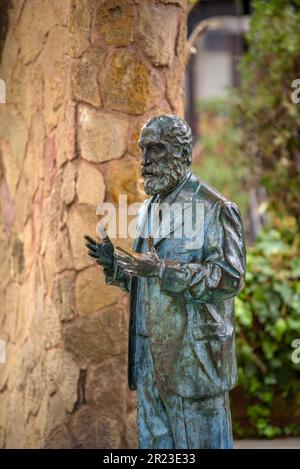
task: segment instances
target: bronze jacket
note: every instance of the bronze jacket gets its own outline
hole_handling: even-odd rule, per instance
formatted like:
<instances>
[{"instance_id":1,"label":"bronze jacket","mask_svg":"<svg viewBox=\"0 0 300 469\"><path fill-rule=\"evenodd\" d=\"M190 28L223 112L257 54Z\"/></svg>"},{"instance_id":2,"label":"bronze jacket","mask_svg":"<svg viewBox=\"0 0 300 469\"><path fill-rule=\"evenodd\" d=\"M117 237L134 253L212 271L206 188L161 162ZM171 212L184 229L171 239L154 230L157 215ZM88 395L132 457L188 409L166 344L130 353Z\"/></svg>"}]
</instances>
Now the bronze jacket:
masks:
<instances>
[{"instance_id":1,"label":"bronze jacket","mask_svg":"<svg viewBox=\"0 0 300 469\"><path fill-rule=\"evenodd\" d=\"M245 272L245 249L242 223L238 207L194 175L190 173L179 191L175 191L174 203L182 205L183 212L188 209L204 210L203 224L193 238L185 236L184 224L188 218L183 216L175 218L172 222L160 227L160 231L154 241L158 256L162 260L159 276L147 278L147 292L145 292L147 329L149 333L157 385L158 389L163 388L187 398L206 398L229 390L235 385L237 377L234 319L234 297L243 288ZM131 293L131 308L129 334L129 389L136 389L136 374L138 365L136 361L136 307L135 303L138 278L131 278L117 266L113 272L106 272L106 283L117 285ZM139 211L137 226L137 237L132 248L139 253L142 239L140 235L147 216L148 205L152 199L147 199ZM177 237L173 235L179 230L183 236Z\"/></svg>"}]
</instances>

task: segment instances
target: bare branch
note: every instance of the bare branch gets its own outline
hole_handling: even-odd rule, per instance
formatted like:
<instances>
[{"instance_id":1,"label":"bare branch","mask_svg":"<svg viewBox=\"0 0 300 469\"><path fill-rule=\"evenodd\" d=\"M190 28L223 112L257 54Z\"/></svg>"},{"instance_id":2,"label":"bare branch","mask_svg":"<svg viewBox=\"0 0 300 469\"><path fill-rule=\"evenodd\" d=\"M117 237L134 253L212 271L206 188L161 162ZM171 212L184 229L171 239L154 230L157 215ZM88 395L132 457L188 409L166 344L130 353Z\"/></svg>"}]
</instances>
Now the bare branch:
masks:
<instances>
[{"instance_id":1,"label":"bare branch","mask_svg":"<svg viewBox=\"0 0 300 469\"><path fill-rule=\"evenodd\" d=\"M203 35L207 30L209 28L217 28L218 24L219 23L215 20L204 20L199 23L193 31L188 39L186 49L186 65L187 65L190 59L191 55L197 53L197 48L196 50L195 45L199 37Z\"/></svg>"}]
</instances>

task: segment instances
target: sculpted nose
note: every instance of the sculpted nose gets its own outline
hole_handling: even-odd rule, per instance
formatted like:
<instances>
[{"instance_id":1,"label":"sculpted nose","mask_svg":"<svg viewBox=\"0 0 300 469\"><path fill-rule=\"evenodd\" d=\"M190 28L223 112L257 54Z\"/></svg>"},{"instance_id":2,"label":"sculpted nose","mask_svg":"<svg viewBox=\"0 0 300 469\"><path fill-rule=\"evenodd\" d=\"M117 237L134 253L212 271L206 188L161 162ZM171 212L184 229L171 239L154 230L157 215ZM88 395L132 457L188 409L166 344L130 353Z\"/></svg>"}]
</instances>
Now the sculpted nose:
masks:
<instances>
[{"instance_id":1,"label":"sculpted nose","mask_svg":"<svg viewBox=\"0 0 300 469\"><path fill-rule=\"evenodd\" d=\"M142 153L142 165L145 166L149 165L151 161L149 157L149 154L145 148Z\"/></svg>"}]
</instances>

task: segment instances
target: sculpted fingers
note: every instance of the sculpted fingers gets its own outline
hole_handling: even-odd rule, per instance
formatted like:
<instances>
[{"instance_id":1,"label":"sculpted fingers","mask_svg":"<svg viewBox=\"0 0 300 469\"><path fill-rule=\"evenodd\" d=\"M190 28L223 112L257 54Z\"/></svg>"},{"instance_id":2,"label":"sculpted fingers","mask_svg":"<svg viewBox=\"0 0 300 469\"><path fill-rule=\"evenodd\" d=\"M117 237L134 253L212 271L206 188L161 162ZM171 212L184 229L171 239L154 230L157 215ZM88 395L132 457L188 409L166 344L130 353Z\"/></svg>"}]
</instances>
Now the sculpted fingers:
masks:
<instances>
[{"instance_id":1,"label":"sculpted fingers","mask_svg":"<svg viewBox=\"0 0 300 469\"><path fill-rule=\"evenodd\" d=\"M88 249L90 251L96 253L97 251L97 245L94 245L90 243L85 243L85 245Z\"/></svg>"},{"instance_id":2,"label":"sculpted fingers","mask_svg":"<svg viewBox=\"0 0 300 469\"><path fill-rule=\"evenodd\" d=\"M127 268L134 267L136 264L135 260L129 257L127 257L121 254L116 253L116 259L118 264L122 267Z\"/></svg>"},{"instance_id":3,"label":"sculpted fingers","mask_svg":"<svg viewBox=\"0 0 300 469\"><path fill-rule=\"evenodd\" d=\"M134 253L124 248L117 246L115 252L115 254L118 260L125 262L131 263L136 261L136 253Z\"/></svg>"},{"instance_id":4,"label":"sculpted fingers","mask_svg":"<svg viewBox=\"0 0 300 469\"><path fill-rule=\"evenodd\" d=\"M137 255L138 254L134 252L120 246L116 246L116 248L117 252L121 255L127 256L131 258L135 258Z\"/></svg>"},{"instance_id":5,"label":"sculpted fingers","mask_svg":"<svg viewBox=\"0 0 300 469\"><path fill-rule=\"evenodd\" d=\"M135 257L135 254L123 248L117 247L115 251L115 255L116 259L118 265L129 273L134 274L138 265L138 263Z\"/></svg>"},{"instance_id":6,"label":"sculpted fingers","mask_svg":"<svg viewBox=\"0 0 300 469\"><path fill-rule=\"evenodd\" d=\"M88 254L92 257L97 257L96 255L98 247L98 243L92 238L85 234L84 237L84 238L87 242L86 241L85 245L88 249Z\"/></svg>"},{"instance_id":7,"label":"sculpted fingers","mask_svg":"<svg viewBox=\"0 0 300 469\"><path fill-rule=\"evenodd\" d=\"M97 245L97 241L96 241L88 235L87 234L83 234L85 235L83 236L85 240L94 245Z\"/></svg>"},{"instance_id":8,"label":"sculpted fingers","mask_svg":"<svg viewBox=\"0 0 300 469\"><path fill-rule=\"evenodd\" d=\"M111 241L105 228L103 224L100 224L99 227L99 229L102 239L106 241L106 242L108 241L112 242Z\"/></svg>"},{"instance_id":9,"label":"sculpted fingers","mask_svg":"<svg viewBox=\"0 0 300 469\"><path fill-rule=\"evenodd\" d=\"M89 256L97 259L98 257L98 255L93 251L88 251L88 254Z\"/></svg>"}]
</instances>

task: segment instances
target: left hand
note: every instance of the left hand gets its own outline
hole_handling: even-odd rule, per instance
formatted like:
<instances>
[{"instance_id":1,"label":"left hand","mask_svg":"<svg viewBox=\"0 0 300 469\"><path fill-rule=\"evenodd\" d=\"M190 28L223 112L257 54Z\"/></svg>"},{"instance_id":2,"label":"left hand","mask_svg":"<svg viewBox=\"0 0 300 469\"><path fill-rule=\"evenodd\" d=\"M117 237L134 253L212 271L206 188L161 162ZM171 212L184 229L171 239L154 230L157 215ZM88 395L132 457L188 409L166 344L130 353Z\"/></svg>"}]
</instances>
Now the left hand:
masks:
<instances>
[{"instance_id":1,"label":"left hand","mask_svg":"<svg viewBox=\"0 0 300 469\"><path fill-rule=\"evenodd\" d=\"M115 247L115 258L118 265L129 274L133 276L149 277L158 276L160 265L160 260L154 247L153 243L153 239L150 237L148 241L149 252L142 254L138 253L119 247Z\"/></svg>"}]
</instances>

